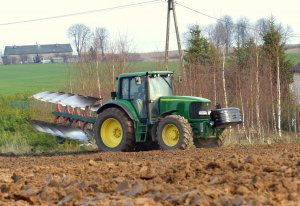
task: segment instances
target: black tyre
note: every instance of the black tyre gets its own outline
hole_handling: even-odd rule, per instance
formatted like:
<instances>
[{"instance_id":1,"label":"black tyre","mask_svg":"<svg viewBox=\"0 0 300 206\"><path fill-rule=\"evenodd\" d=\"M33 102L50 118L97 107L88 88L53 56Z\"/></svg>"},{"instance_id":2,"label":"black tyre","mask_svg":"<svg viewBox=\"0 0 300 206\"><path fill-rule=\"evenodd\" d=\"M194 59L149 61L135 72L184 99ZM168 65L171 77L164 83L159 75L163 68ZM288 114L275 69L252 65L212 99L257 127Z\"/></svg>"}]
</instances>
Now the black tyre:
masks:
<instances>
[{"instance_id":1,"label":"black tyre","mask_svg":"<svg viewBox=\"0 0 300 206\"><path fill-rule=\"evenodd\" d=\"M122 111L116 108L108 108L98 115L99 117L96 122L94 127L94 131L96 143L100 151L127 151L131 150L133 143L134 136L133 127L133 123L126 114Z\"/></svg>"},{"instance_id":2,"label":"black tyre","mask_svg":"<svg viewBox=\"0 0 300 206\"><path fill-rule=\"evenodd\" d=\"M187 120L183 117L178 115L170 115L168 116L167 116L159 122L157 129L157 140L159 145L161 149L165 150L180 149L188 149L193 147L193 136L192 129L190 125Z\"/></svg>"},{"instance_id":3,"label":"black tyre","mask_svg":"<svg viewBox=\"0 0 300 206\"><path fill-rule=\"evenodd\" d=\"M219 138L216 137L214 138L203 139L199 138L201 139L194 138L194 145L198 148L209 148L220 147L224 144L223 143Z\"/></svg>"}]
</instances>

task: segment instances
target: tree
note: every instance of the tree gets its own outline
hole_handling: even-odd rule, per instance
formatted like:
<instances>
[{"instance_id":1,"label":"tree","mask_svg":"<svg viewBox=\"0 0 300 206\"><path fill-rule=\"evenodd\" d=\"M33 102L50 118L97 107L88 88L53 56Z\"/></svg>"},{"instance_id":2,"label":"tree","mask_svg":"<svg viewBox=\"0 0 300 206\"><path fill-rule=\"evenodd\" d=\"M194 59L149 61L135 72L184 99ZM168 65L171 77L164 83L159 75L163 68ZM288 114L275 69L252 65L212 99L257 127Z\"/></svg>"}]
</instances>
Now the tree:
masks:
<instances>
[{"instance_id":1,"label":"tree","mask_svg":"<svg viewBox=\"0 0 300 206\"><path fill-rule=\"evenodd\" d=\"M274 78L272 82L276 82L275 83L277 90L277 124L279 137L283 136L282 135L281 131L282 113L282 94L289 95L289 85L292 81L292 74L290 71L291 67L293 66L290 60L287 60L284 54L284 43L282 40L282 36L278 28L276 28L275 21L272 17L269 22L269 29L263 36L263 47L264 54L270 62L270 67L272 68L271 72L273 73L273 78Z\"/></svg>"},{"instance_id":2,"label":"tree","mask_svg":"<svg viewBox=\"0 0 300 206\"><path fill-rule=\"evenodd\" d=\"M204 30L207 37L209 41L209 42L213 43L214 39L214 34L215 26L214 24L210 24L204 27L206 28Z\"/></svg>"},{"instance_id":3,"label":"tree","mask_svg":"<svg viewBox=\"0 0 300 206\"><path fill-rule=\"evenodd\" d=\"M91 36L91 29L83 24L75 24L71 26L70 26L68 30L68 37L70 38L74 45L76 49L77 53L80 59L82 53L83 47L84 49L87 45L88 41L89 41Z\"/></svg>"},{"instance_id":4,"label":"tree","mask_svg":"<svg viewBox=\"0 0 300 206\"><path fill-rule=\"evenodd\" d=\"M255 28L259 33L260 34L258 39L258 43L261 44L263 44L263 40L262 38L270 29L269 20L266 18L262 18L258 20L257 20L255 24Z\"/></svg>"},{"instance_id":5,"label":"tree","mask_svg":"<svg viewBox=\"0 0 300 206\"><path fill-rule=\"evenodd\" d=\"M230 53L229 52L229 49L232 45L234 30L234 24L232 18L229 16L226 15L222 17L220 21L216 24L213 36L213 40L216 47L219 48L225 47L226 54Z\"/></svg>"},{"instance_id":6,"label":"tree","mask_svg":"<svg viewBox=\"0 0 300 206\"><path fill-rule=\"evenodd\" d=\"M225 43L225 29L223 23L219 21L215 26L215 27L211 35L212 35L212 39L215 46L219 49L223 48L222 47Z\"/></svg>"},{"instance_id":7,"label":"tree","mask_svg":"<svg viewBox=\"0 0 300 206\"><path fill-rule=\"evenodd\" d=\"M250 37L249 26L249 20L245 17L241 17L238 21L236 25L236 38L235 38L237 42L238 47L241 46L245 45L247 41L248 41Z\"/></svg>"},{"instance_id":8,"label":"tree","mask_svg":"<svg viewBox=\"0 0 300 206\"><path fill-rule=\"evenodd\" d=\"M108 30L105 28L101 27L97 27L95 31L95 41L97 41L101 52L101 56L103 60L104 58L104 52L107 47L108 40L109 34Z\"/></svg>"},{"instance_id":9,"label":"tree","mask_svg":"<svg viewBox=\"0 0 300 206\"><path fill-rule=\"evenodd\" d=\"M190 62L191 61L199 61L202 63L209 61L210 57L210 44L206 38L204 38L201 34L200 26L198 25L193 25L189 27L189 29L186 41L187 43L187 50L185 56L186 61Z\"/></svg>"},{"instance_id":10,"label":"tree","mask_svg":"<svg viewBox=\"0 0 300 206\"><path fill-rule=\"evenodd\" d=\"M226 54L230 53L229 52L229 48L232 46L233 36L234 28L234 24L232 18L230 16L226 15L222 17L225 31L225 37L224 41L225 39Z\"/></svg>"}]
</instances>

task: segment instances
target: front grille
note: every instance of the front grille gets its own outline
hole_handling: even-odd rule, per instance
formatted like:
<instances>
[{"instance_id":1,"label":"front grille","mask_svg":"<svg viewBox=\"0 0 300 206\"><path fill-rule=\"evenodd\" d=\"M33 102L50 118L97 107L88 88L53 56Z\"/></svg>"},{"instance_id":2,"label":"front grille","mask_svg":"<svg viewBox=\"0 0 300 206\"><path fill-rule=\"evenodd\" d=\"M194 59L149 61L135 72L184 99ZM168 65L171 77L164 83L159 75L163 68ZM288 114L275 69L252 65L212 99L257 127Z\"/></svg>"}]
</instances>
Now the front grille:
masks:
<instances>
[{"instance_id":1,"label":"front grille","mask_svg":"<svg viewBox=\"0 0 300 206\"><path fill-rule=\"evenodd\" d=\"M190 105L189 114L191 119L208 118L210 117L210 110L208 109L209 103L197 102L192 102Z\"/></svg>"}]
</instances>

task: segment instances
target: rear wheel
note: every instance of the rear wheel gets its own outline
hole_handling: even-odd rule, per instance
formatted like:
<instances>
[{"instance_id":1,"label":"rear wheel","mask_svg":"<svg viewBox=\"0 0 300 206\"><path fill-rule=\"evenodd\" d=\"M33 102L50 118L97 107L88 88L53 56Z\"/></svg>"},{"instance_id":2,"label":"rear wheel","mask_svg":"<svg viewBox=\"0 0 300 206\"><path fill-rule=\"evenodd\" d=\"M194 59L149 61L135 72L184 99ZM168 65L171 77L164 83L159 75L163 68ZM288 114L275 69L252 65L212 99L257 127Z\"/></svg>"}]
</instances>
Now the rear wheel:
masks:
<instances>
[{"instance_id":1,"label":"rear wheel","mask_svg":"<svg viewBox=\"0 0 300 206\"><path fill-rule=\"evenodd\" d=\"M193 140L192 129L190 125L187 120L183 117L178 115L169 115L160 121L157 128L157 140L159 145L161 149L165 150L178 149L188 149L193 147Z\"/></svg>"},{"instance_id":2,"label":"rear wheel","mask_svg":"<svg viewBox=\"0 0 300 206\"><path fill-rule=\"evenodd\" d=\"M96 123L95 124L95 137L96 143L100 151L129 151L132 147L134 135L133 130L132 122L124 112L116 108L110 108L101 113L100 113Z\"/></svg>"}]
</instances>

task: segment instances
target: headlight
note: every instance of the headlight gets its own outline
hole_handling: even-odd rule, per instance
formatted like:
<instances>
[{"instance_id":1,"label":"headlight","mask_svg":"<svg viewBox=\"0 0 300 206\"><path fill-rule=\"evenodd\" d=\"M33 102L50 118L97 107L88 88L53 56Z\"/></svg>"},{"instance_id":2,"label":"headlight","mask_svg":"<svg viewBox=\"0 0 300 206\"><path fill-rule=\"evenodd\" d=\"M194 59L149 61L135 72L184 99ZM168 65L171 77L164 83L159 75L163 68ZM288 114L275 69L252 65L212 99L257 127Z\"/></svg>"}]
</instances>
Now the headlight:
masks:
<instances>
[{"instance_id":1,"label":"headlight","mask_svg":"<svg viewBox=\"0 0 300 206\"><path fill-rule=\"evenodd\" d=\"M199 113L197 114L202 115L210 115L211 111L199 111Z\"/></svg>"}]
</instances>

